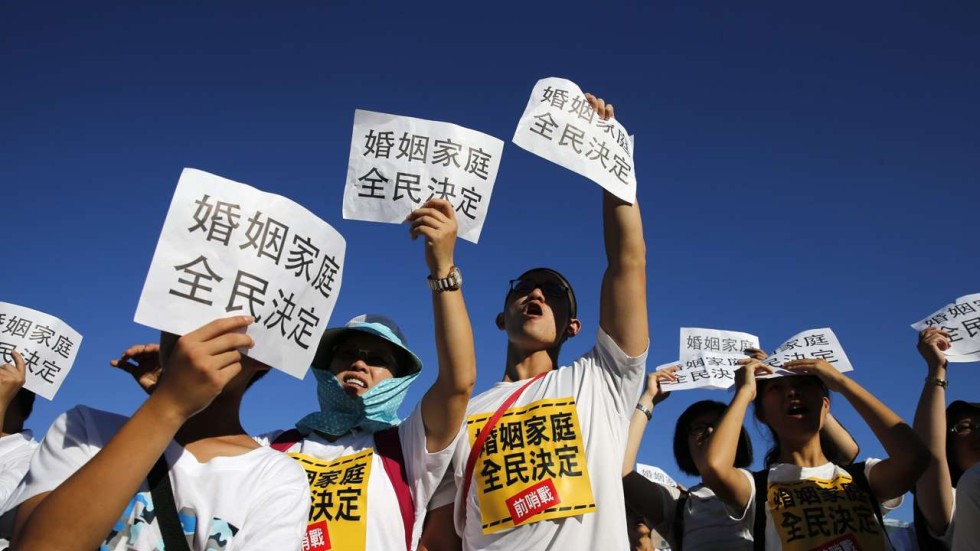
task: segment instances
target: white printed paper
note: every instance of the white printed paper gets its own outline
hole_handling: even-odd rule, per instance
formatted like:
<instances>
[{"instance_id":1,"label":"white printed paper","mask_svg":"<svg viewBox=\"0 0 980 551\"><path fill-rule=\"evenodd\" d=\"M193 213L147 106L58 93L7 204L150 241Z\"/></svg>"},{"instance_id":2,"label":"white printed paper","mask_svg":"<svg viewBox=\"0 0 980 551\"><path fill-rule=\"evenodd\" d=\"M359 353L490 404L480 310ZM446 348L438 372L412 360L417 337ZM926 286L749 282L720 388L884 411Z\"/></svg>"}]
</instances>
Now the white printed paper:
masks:
<instances>
[{"instance_id":1,"label":"white printed paper","mask_svg":"<svg viewBox=\"0 0 980 551\"><path fill-rule=\"evenodd\" d=\"M971 362L980 361L980 293L959 297L954 303L948 304L924 319L912 325L913 329L920 331L933 326L938 327L949 334L951 347L944 352L948 361L954 363Z\"/></svg>"},{"instance_id":2,"label":"white printed paper","mask_svg":"<svg viewBox=\"0 0 980 551\"><path fill-rule=\"evenodd\" d=\"M781 369L784 364L792 360L823 358L840 372L849 372L853 369L838 339L831 329L826 328L808 330L797 334L787 340L763 362L777 370L775 376L791 374L791 372ZM762 378L767 378L772 376L763 376Z\"/></svg>"},{"instance_id":3,"label":"white printed paper","mask_svg":"<svg viewBox=\"0 0 980 551\"><path fill-rule=\"evenodd\" d=\"M592 180L617 197L630 203L634 203L636 192L636 179L634 166L632 141L625 128L617 120L602 121L590 106L580 88L569 80L551 77L540 80L536 83L526 108L520 120L512 141L522 148Z\"/></svg>"},{"instance_id":4,"label":"white printed paper","mask_svg":"<svg viewBox=\"0 0 980 551\"><path fill-rule=\"evenodd\" d=\"M135 322L182 336L215 319L237 315L252 315L256 320L246 331L256 341L248 356L301 379L309 367L340 291L346 242L338 232L304 208L286 198L188 167L181 174L146 280L135 317Z\"/></svg>"},{"instance_id":5,"label":"white printed paper","mask_svg":"<svg viewBox=\"0 0 980 551\"><path fill-rule=\"evenodd\" d=\"M402 223L409 213L431 198L447 199L454 206L460 238L476 243L479 239L486 216L503 149L503 142L491 136L453 124L361 110L356 109L343 204L343 218L349 219L393 223Z\"/></svg>"},{"instance_id":6,"label":"white printed paper","mask_svg":"<svg viewBox=\"0 0 980 551\"><path fill-rule=\"evenodd\" d=\"M743 352L747 348L759 348L759 339L754 335L740 332L698 328L680 328L680 338L679 369L676 373L677 383L661 382L661 387L669 391L700 388L711 389L728 389L734 382L734 373L740 367L738 361L747 357Z\"/></svg>"},{"instance_id":7,"label":"white printed paper","mask_svg":"<svg viewBox=\"0 0 980 551\"><path fill-rule=\"evenodd\" d=\"M16 350L22 357L25 363L26 380L24 387L38 395L50 400L54 397L74 363L82 338L80 334L58 318L32 309L0 301L0 363L15 363L11 352Z\"/></svg>"},{"instance_id":8,"label":"white printed paper","mask_svg":"<svg viewBox=\"0 0 980 551\"><path fill-rule=\"evenodd\" d=\"M678 485L668 474L658 467L637 462L635 471L652 482L665 486L674 487L679 487Z\"/></svg>"}]
</instances>

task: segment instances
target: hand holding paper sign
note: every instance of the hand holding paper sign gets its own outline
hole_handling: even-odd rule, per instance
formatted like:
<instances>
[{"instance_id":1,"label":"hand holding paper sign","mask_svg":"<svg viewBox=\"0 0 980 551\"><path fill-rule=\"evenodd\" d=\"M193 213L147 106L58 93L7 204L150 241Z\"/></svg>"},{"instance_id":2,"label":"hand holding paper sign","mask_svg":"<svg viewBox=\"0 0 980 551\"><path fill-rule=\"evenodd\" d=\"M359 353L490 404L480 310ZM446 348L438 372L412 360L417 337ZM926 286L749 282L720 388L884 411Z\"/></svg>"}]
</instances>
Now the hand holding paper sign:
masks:
<instances>
[{"instance_id":1,"label":"hand holding paper sign","mask_svg":"<svg viewBox=\"0 0 980 551\"><path fill-rule=\"evenodd\" d=\"M947 363L945 352L950 349L951 345L950 340L951 336L948 332L937 327L933 326L926 329L920 332L917 347L920 354L925 360L931 371L937 370L946 367Z\"/></svg>"},{"instance_id":2,"label":"hand holding paper sign","mask_svg":"<svg viewBox=\"0 0 980 551\"><path fill-rule=\"evenodd\" d=\"M843 388L844 382L847 378L827 361L824 359L820 358L818 359L805 359L793 360L783 365L782 369L790 372L796 375L814 375L818 377L830 391L840 392Z\"/></svg>"},{"instance_id":3,"label":"hand holding paper sign","mask_svg":"<svg viewBox=\"0 0 980 551\"><path fill-rule=\"evenodd\" d=\"M758 359L753 357L748 359L738 360L741 367L735 371L735 381L736 393L746 394L751 399L755 399L757 392L757 385L756 376L773 375L773 369L769 366L763 363Z\"/></svg>"},{"instance_id":4,"label":"hand holding paper sign","mask_svg":"<svg viewBox=\"0 0 980 551\"><path fill-rule=\"evenodd\" d=\"M681 368L675 364L658 370L647 375L646 389L644 393L641 397L641 403L649 400L649 405L657 405L669 396L671 392L663 390L660 382L665 381L676 382L677 378L675 372Z\"/></svg>"},{"instance_id":5,"label":"hand holding paper sign","mask_svg":"<svg viewBox=\"0 0 980 551\"><path fill-rule=\"evenodd\" d=\"M411 212L405 220L411 223L410 232L413 240L423 235L425 239L425 259L431 275L435 279L447 277L450 270L454 265L454 250L458 227L454 214L452 204L448 201L441 199L432 199L423 204L420 208Z\"/></svg>"},{"instance_id":6,"label":"hand holding paper sign","mask_svg":"<svg viewBox=\"0 0 980 551\"><path fill-rule=\"evenodd\" d=\"M0 366L0 422L1 424L6 413L7 408L24 385L26 378L26 369L23 357L17 351L11 351L13 363L6 363Z\"/></svg>"},{"instance_id":7,"label":"hand holding paper sign","mask_svg":"<svg viewBox=\"0 0 980 551\"><path fill-rule=\"evenodd\" d=\"M124 371L133 377L139 385L147 394L151 394L159 381L162 370L159 354L159 344L150 344L134 345L125 350L119 358L110 360L110 365Z\"/></svg>"},{"instance_id":8,"label":"hand holding paper sign","mask_svg":"<svg viewBox=\"0 0 980 551\"><path fill-rule=\"evenodd\" d=\"M238 350L254 347L254 340L242 331L254 321L250 316L237 316L215 320L177 339L169 356L165 351L163 358L166 366L161 379L148 401L154 401L162 407L162 411L172 414L182 423L208 406L222 391L229 382L242 372L247 361L250 370L267 369L261 364L245 357Z\"/></svg>"}]
</instances>

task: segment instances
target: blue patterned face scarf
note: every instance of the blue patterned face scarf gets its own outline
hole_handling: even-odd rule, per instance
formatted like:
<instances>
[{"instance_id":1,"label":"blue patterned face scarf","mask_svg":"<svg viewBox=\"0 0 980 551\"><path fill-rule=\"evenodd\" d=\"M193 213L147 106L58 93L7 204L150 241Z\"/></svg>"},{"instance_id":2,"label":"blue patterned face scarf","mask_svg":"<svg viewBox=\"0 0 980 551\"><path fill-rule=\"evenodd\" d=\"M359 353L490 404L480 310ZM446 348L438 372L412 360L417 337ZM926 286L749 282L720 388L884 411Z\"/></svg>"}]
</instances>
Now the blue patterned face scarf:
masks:
<instances>
[{"instance_id":1,"label":"blue patterned face scarf","mask_svg":"<svg viewBox=\"0 0 980 551\"><path fill-rule=\"evenodd\" d=\"M322 369L312 369L317 382L317 393L321 411L308 414L296 424L297 429L305 435L313 431L333 436L341 436L349 433L352 429L372 433L397 425L401 420L396 413L411 384L418 376L418 372L404 377L386 379L379 382L362 396L351 397L343 388L333 373Z\"/></svg>"}]
</instances>

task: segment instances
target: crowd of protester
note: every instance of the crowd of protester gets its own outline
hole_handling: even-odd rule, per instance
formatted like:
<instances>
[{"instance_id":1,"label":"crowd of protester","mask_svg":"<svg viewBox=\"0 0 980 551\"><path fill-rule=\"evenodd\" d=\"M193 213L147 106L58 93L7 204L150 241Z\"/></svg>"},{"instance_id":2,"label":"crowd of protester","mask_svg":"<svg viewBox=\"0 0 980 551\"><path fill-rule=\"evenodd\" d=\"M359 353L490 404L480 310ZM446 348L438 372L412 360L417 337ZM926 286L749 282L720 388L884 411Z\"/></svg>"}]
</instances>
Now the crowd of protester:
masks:
<instances>
[{"instance_id":1,"label":"crowd of protester","mask_svg":"<svg viewBox=\"0 0 980 551\"><path fill-rule=\"evenodd\" d=\"M411 238L424 240L435 331L437 378L403 422L396 412L424 365L393 320L367 313L322 334L312 365L320 408L289 426L261 435L247 435L240 422L241 397L270 369L247 355L254 342L243 330L254 321L246 315L214 320L185 335L162 334L159 344L133 345L111 364L130 373L148 397L130 418L79 405L58 417L39 444L25 427L34 397L24 389L25 363L16 352L0 369L0 469L0 535L13 549L378 550L592 550L653 549L660 537L674 549L889 549L883 517L913 491L917 545L924 549L980 549L980 404L957 401L945 406L948 334L931 327L918 336L927 376L911 427L867 390L823 360L796 360L783 367L793 375L773 377L762 350L746 349L730 403L705 400L694 403L675 421L673 450L679 471L702 480L691 488L658 484L634 472L641 440L658 404L668 396L659 383L675 379L673 367L646 375L648 346L646 253L639 207L603 192L602 213L605 259L595 346L568 366L557 362L562 344L580 334L576 295L566 277L548 268L533 268L511 281L495 323L506 335L506 359L500 382L474 395L477 357L454 254L457 226L452 205L435 198L408 216ZM849 401L880 442L888 457L859 459L859 443L830 413L831 401ZM749 408L772 435L763 470L752 472L753 445L744 425ZM508 464L506 477L521 480L516 494L501 492L501 464L517 457L503 453L519 444L527 464ZM364 491L346 497L326 491L341 476ZM587 94L598 117L614 117L612 105Z\"/></svg>"}]
</instances>

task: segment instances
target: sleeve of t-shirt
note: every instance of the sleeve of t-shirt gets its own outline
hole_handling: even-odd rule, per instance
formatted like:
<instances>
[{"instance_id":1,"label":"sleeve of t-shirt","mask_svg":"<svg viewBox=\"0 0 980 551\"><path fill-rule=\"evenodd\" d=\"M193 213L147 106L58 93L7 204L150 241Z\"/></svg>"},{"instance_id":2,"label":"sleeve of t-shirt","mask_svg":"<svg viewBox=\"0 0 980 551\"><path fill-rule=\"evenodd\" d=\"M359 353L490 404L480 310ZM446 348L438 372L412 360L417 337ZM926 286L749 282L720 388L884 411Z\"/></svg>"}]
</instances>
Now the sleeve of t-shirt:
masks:
<instances>
[{"instance_id":1,"label":"sleeve of t-shirt","mask_svg":"<svg viewBox=\"0 0 980 551\"><path fill-rule=\"evenodd\" d=\"M626 417L630 416L642 390L642 382L645 375L647 351L635 357L628 356L610 336L599 327L597 334L595 347L593 353L603 381L609 390L613 398L617 413Z\"/></svg>"},{"instance_id":2,"label":"sleeve of t-shirt","mask_svg":"<svg viewBox=\"0 0 980 551\"><path fill-rule=\"evenodd\" d=\"M739 471L747 478L751 492L746 506L741 510L735 510L722 500L722 503L730 518L741 523L754 522L754 514L757 489L755 485L755 480L751 472L745 469L740 468ZM751 523L748 528L751 530Z\"/></svg>"},{"instance_id":3,"label":"sleeve of t-shirt","mask_svg":"<svg viewBox=\"0 0 980 551\"><path fill-rule=\"evenodd\" d=\"M889 500L880 502L883 516L895 509L901 506L904 500L904 495ZM870 474L874 466L881 462L881 459L875 458L869 458L865 460L865 466L864 473L867 480L870 480Z\"/></svg>"},{"instance_id":4,"label":"sleeve of t-shirt","mask_svg":"<svg viewBox=\"0 0 980 551\"><path fill-rule=\"evenodd\" d=\"M452 441L442 450L430 454L426 448L426 438L420 403L400 425L398 431L404 458L409 487L415 508L416 520L413 532L413 541L418 541L425 513L430 508L429 503L444 479L461 436L464 432L461 425Z\"/></svg>"},{"instance_id":5,"label":"sleeve of t-shirt","mask_svg":"<svg viewBox=\"0 0 980 551\"><path fill-rule=\"evenodd\" d=\"M270 450L278 455L265 459L271 462L263 476L265 488L256 494L263 498L252 506L241 528L234 541L236 549L251 550L281 549L286 550L298 550L302 547L310 506L309 488L305 472L299 464L286 456Z\"/></svg>"},{"instance_id":6,"label":"sleeve of t-shirt","mask_svg":"<svg viewBox=\"0 0 980 551\"><path fill-rule=\"evenodd\" d=\"M56 418L49 429L31 461L29 471L17 487L7 504L12 508L37 495L52 491L73 474L101 449L103 442L103 434L92 425L92 411L82 406L77 406ZM110 432L114 433L119 427L115 426Z\"/></svg>"},{"instance_id":7,"label":"sleeve of t-shirt","mask_svg":"<svg viewBox=\"0 0 980 551\"><path fill-rule=\"evenodd\" d=\"M28 436L18 433L0 438L0 504L5 504L20 483L29 468L31 458L38 444ZM0 507L0 512L7 510L6 506Z\"/></svg>"},{"instance_id":8,"label":"sleeve of t-shirt","mask_svg":"<svg viewBox=\"0 0 980 551\"><path fill-rule=\"evenodd\" d=\"M447 471L441 482L440 482L428 503L427 510L432 511L447 505L453 504L455 499L456 489L455 477L451 471Z\"/></svg>"}]
</instances>

